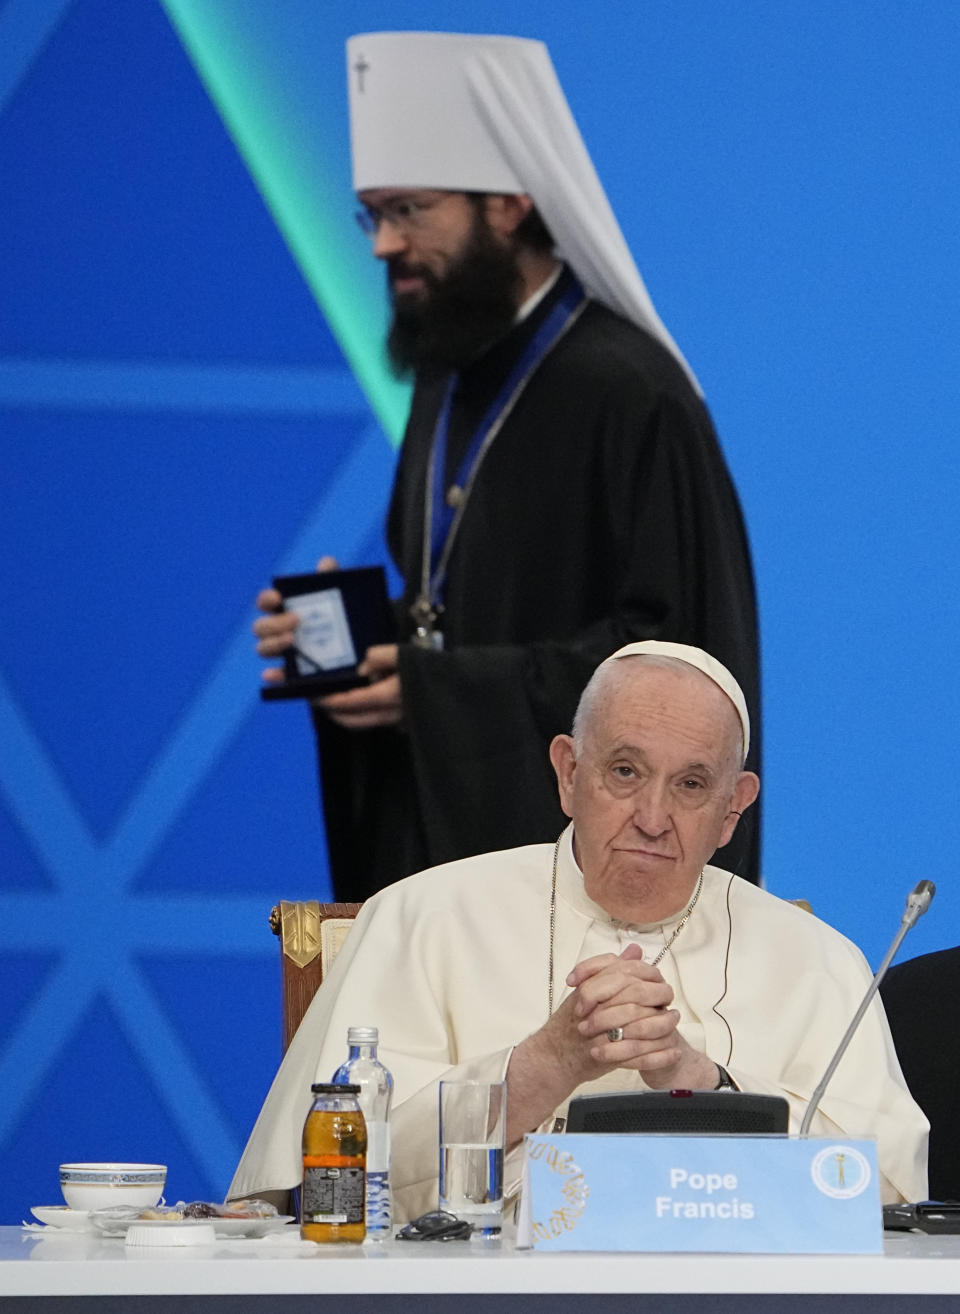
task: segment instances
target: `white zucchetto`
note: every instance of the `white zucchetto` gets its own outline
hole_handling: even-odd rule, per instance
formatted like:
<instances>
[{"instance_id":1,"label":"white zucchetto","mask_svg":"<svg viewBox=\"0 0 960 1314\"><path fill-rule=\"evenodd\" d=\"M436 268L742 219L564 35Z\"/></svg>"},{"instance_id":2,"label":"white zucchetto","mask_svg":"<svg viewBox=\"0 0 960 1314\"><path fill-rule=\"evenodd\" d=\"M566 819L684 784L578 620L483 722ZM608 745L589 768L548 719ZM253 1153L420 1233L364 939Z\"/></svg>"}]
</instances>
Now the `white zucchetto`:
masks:
<instances>
[{"instance_id":1,"label":"white zucchetto","mask_svg":"<svg viewBox=\"0 0 960 1314\"><path fill-rule=\"evenodd\" d=\"M697 669L717 685L733 704L741 724L743 739L743 757L748 754L750 743L750 721L745 698L738 683L728 669L716 659L700 648L689 645L665 641L647 640L628 644L613 653L601 665L629 656L657 656L677 659Z\"/></svg>"}]
</instances>

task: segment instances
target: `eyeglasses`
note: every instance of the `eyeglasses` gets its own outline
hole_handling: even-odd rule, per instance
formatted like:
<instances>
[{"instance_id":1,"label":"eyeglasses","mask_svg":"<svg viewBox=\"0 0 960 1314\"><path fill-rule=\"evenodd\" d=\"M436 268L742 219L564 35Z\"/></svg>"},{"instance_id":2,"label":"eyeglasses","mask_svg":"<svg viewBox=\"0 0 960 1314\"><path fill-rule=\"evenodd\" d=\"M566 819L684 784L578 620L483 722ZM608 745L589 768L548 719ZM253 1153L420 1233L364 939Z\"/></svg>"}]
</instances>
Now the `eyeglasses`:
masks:
<instances>
[{"instance_id":1,"label":"eyeglasses","mask_svg":"<svg viewBox=\"0 0 960 1314\"><path fill-rule=\"evenodd\" d=\"M375 239L382 223L386 222L395 230L402 233L415 231L426 226L429 213L441 203L451 193L441 193L425 197L402 197L384 202L382 206L365 206L355 213L356 222L367 237Z\"/></svg>"}]
</instances>

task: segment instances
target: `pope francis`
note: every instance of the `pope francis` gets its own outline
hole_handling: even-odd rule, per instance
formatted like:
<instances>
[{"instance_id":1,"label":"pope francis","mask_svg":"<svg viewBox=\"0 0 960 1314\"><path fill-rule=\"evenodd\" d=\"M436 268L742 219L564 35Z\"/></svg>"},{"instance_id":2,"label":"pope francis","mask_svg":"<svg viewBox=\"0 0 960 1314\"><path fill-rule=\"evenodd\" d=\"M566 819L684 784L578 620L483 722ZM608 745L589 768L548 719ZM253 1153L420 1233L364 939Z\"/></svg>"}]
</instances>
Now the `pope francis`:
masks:
<instances>
[{"instance_id":1,"label":"pope francis","mask_svg":"<svg viewBox=\"0 0 960 1314\"><path fill-rule=\"evenodd\" d=\"M231 1198L291 1189L300 1181L299 1139L313 1080L327 1081L343 1059L348 1025L377 1025L383 1059L395 1077L392 1177L398 1219L411 1218L437 1204L437 1100L439 1079L506 1080L508 1092L506 1195L518 1191L522 1135L559 1126L571 1095L607 1089L714 1089L726 1085L787 1098L794 1130L871 978L857 947L817 918L708 863L758 794L758 778L742 769L751 734L745 700L731 674L705 652L685 645L650 641L628 645L599 665L582 697L571 735L557 736L549 750L564 811L573 821L555 842L476 857L422 872L383 890L368 901L294 1039L257 1121L229 1192ZM883 1200L925 1199L927 1123L905 1087L880 1001L875 999L825 1094L810 1134L876 1137Z\"/></svg>"}]
</instances>

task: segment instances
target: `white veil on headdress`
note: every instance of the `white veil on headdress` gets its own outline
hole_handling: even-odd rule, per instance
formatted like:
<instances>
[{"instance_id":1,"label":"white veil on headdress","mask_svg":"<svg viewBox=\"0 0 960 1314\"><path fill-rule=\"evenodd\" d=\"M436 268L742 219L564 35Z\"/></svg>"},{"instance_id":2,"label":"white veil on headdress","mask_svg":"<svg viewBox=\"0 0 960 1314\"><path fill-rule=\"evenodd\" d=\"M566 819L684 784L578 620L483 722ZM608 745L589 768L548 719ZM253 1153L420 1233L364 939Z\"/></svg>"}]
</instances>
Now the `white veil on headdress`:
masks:
<instances>
[{"instance_id":1,"label":"white veil on headdress","mask_svg":"<svg viewBox=\"0 0 960 1314\"><path fill-rule=\"evenodd\" d=\"M529 194L556 240L558 255L569 263L590 295L651 333L675 355L699 393L695 376L657 314L602 187L542 42L522 38L429 32L383 32L353 36L346 42L354 190L395 187Z\"/></svg>"}]
</instances>

